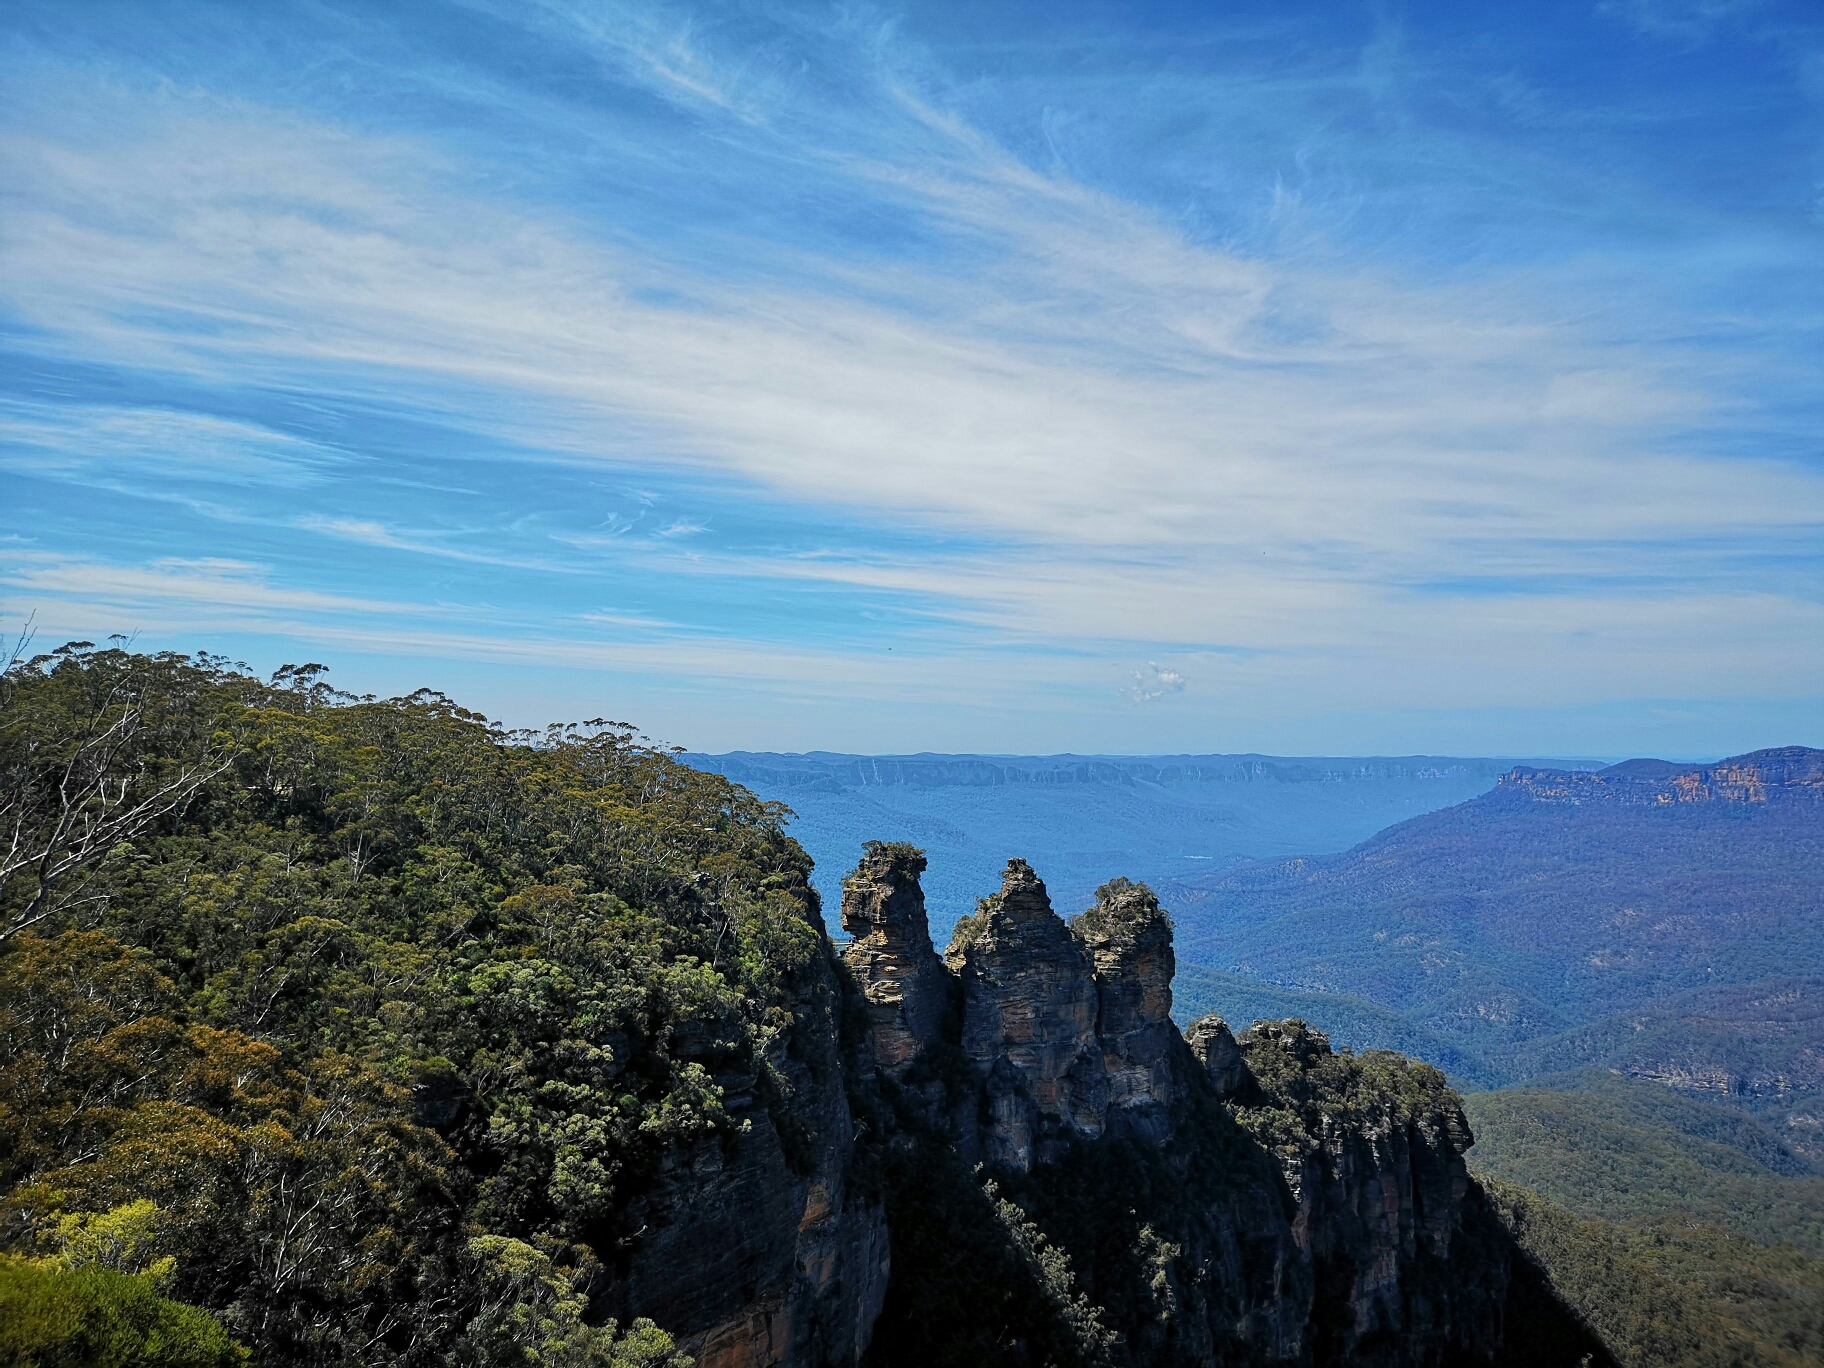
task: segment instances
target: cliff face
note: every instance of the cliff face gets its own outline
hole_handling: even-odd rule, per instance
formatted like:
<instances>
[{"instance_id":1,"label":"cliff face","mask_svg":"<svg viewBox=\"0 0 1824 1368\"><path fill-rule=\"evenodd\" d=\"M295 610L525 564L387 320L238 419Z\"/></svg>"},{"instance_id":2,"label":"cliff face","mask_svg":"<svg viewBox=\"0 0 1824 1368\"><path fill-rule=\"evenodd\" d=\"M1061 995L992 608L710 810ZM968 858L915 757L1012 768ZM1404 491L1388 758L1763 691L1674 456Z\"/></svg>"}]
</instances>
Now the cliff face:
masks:
<instances>
[{"instance_id":1,"label":"cliff face","mask_svg":"<svg viewBox=\"0 0 1824 1368\"><path fill-rule=\"evenodd\" d=\"M914 1198L893 1211L897 1269L869 1362L881 1367L979 1361L1137 1364L1421 1365L1502 1362L1515 1253L1482 1204L1461 1157L1473 1141L1456 1100L1437 1071L1388 1054L1340 1055L1301 1022L1260 1025L1237 1040L1221 1020L1207 1017L1181 1036L1171 1019L1172 925L1148 889L1119 879L1100 890L1096 906L1066 925L1027 864L1010 861L1000 890L960 925L943 962L960 990L961 1014L903 1054L904 1035L875 1033L879 1065ZM931 1325L990 1322L998 1315L1000 1339L975 1337L963 1353ZM1606 1356L1572 1325L1567 1341L1598 1363ZM846 956L856 969L882 961L873 947ZM993 1235L1004 1226L1018 1249L1003 1257ZM1036 1276L1024 1303L1021 1248ZM901 885L917 873L902 861L891 874ZM990 1203L971 1205L988 1178ZM890 996L862 982L870 1003ZM1034 1327L1055 1312L1056 1333Z\"/></svg>"},{"instance_id":2,"label":"cliff face","mask_svg":"<svg viewBox=\"0 0 1824 1368\"><path fill-rule=\"evenodd\" d=\"M1157 1142L1165 1139L1170 1129L1169 1110L1174 1099L1174 1060L1178 1034L1170 1016L1175 965L1170 922L1149 888L1120 879L1105 886L1096 906L1074 920L1071 928L1092 959L1098 997L1096 1035L1109 1079L1109 1105L1116 1122Z\"/></svg>"},{"instance_id":3,"label":"cliff face","mask_svg":"<svg viewBox=\"0 0 1824 1368\"><path fill-rule=\"evenodd\" d=\"M1557 804L1607 803L1634 806L1667 806L1697 803L1746 804L1824 804L1824 750L1793 746L1766 750L1733 757L1708 766L1684 766L1657 760L1631 760L1593 773L1517 767L1497 781L1495 795L1512 801Z\"/></svg>"},{"instance_id":4,"label":"cliff face","mask_svg":"<svg viewBox=\"0 0 1824 1368\"><path fill-rule=\"evenodd\" d=\"M1459 1101L1437 1070L1387 1052L1338 1056L1324 1035L1297 1021L1258 1024L1238 1038L1240 1060L1258 1086L1254 1101L1237 1112L1244 1125L1275 1153L1298 1204L1293 1233L1314 1270L1313 1352L1319 1361L1391 1365L1418 1362L1440 1353L1491 1358L1502 1346L1503 1308L1512 1271L1472 1194L1463 1154L1474 1142Z\"/></svg>"},{"instance_id":5,"label":"cliff face","mask_svg":"<svg viewBox=\"0 0 1824 1368\"><path fill-rule=\"evenodd\" d=\"M1010 860L1000 892L985 901L976 915L960 923L944 959L963 987L962 1049L985 1079L988 1120L979 1139L981 1157L1023 1173L1037 1163L1061 1157L1073 1140L1097 1138L1104 1130L1110 1094L1108 1073L1096 1033L1098 995L1092 960L1051 907L1043 884L1024 861Z\"/></svg>"},{"instance_id":6,"label":"cliff face","mask_svg":"<svg viewBox=\"0 0 1824 1368\"><path fill-rule=\"evenodd\" d=\"M867 999L872 1058L878 1067L897 1077L921 1048L935 1041L947 1006L948 977L932 946L919 879L926 865L923 855L910 847L869 842L858 868L844 881L841 914L843 928L853 938L842 955Z\"/></svg>"},{"instance_id":7,"label":"cliff face","mask_svg":"<svg viewBox=\"0 0 1824 1368\"><path fill-rule=\"evenodd\" d=\"M1172 924L1146 887L1115 880L1069 925L1054 912L1038 875L1017 859L939 960L925 928L917 851L873 844L845 885L843 971L826 955L803 967L789 994L793 1017L759 1073L716 1075L738 1124L732 1139L676 1150L650 1204L620 1304L668 1325L704 1368L937 1368L941 1365L1358 1365L1387 1368L1506 1363L1517 1256L1464 1169L1472 1139L1456 1099L1436 1071L1389 1054L1339 1055L1302 1022L1262 1023L1236 1038L1219 1018L1204 1018L1182 1036L1171 1020ZM1602 1349L1568 1320L1558 1341L1604 1364ZM1559 1314L1533 1279L1526 1317Z\"/></svg>"},{"instance_id":8,"label":"cliff face","mask_svg":"<svg viewBox=\"0 0 1824 1368\"><path fill-rule=\"evenodd\" d=\"M865 1355L889 1284L891 1240L879 1195L859 1190L854 1115L841 1052L842 982L826 953L812 956L783 988L791 1025L774 1039L760 1067L729 1067L707 1042L702 1056L733 1124L728 1135L668 1149L657 1182L637 1214L644 1226L628 1255L625 1274L608 1299L619 1319L645 1315L669 1329L699 1368L772 1368L776 1364L847 1368Z\"/></svg>"}]
</instances>

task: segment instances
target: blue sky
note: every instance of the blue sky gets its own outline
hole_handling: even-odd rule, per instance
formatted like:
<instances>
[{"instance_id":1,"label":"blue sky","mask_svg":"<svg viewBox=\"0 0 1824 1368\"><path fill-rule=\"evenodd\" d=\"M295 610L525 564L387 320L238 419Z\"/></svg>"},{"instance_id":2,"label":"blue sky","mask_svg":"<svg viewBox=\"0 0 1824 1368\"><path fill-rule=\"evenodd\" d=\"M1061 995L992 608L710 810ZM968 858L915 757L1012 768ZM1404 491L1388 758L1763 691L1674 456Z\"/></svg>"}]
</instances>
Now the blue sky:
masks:
<instances>
[{"instance_id":1,"label":"blue sky","mask_svg":"<svg viewBox=\"0 0 1824 1368\"><path fill-rule=\"evenodd\" d=\"M1824 22L1812 4L1669 0L1499 6L1023 4L819 5L14 3L0 15L0 619L52 641L127 632L148 647L220 651L257 667L323 660L344 688L389 693L432 684L513 723L609 714L696 749L1385 752L1708 755L1824 737Z\"/></svg>"}]
</instances>

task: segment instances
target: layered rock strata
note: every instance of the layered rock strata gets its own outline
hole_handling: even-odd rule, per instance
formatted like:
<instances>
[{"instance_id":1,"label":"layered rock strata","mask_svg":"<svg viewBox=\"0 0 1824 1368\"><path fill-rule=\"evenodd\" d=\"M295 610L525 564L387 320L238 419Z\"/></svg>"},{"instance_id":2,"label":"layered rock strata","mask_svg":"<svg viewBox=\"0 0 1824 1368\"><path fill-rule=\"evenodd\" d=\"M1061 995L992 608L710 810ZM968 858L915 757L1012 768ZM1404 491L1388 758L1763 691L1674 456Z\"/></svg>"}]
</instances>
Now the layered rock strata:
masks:
<instances>
[{"instance_id":1,"label":"layered rock strata","mask_svg":"<svg viewBox=\"0 0 1824 1368\"><path fill-rule=\"evenodd\" d=\"M1474 1141L1459 1101L1438 1070L1385 1051L1338 1056L1324 1034L1295 1021L1257 1023L1236 1041L1243 1067L1257 1084L1255 1105L1237 1110L1242 1123L1271 1147L1298 1202L1293 1235L1312 1262L1316 1290L1312 1350L1319 1361L1387 1365L1408 1363L1413 1345L1464 1356L1491 1356L1502 1346L1502 1312L1512 1269L1493 1244L1497 1237L1471 1196L1472 1183L1462 1156Z\"/></svg>"},{"instance_id":2,"label":"layered rock strata","mask_svg":"<svg viewBox=\"0 0 1824 1368\"><path fill-rule=\"evenodd\" d=\"M1001 890L958 924L944 961L961 981L963 994L962 1049L985 1079L990 1118L982 1157L1020 1171L1063 1154L1071 1142L1103 1134L1111 1089L1096 1028L1099 999L1093 964L1080 943L1052 908L1044 885L1025 861L1014 859L1007 865Z\"/></svg>"},{"instance_id":3,"label":"layered rock strata","mask_svg":"<svg viewBox=\"0 0 1824 1368\"><path fill-rule=\"evenodd\" d=\"M1017 859L939 959L930 942L919 879L925 861L911 846L870 844L844 889L842 921L853 937L838 959L826 942L788 985L789 1021L760 1058L722 1058L707 1036L700 1052L733 1125L716 1136L671 1148L640 1212L644 1225L598 1301L597 1313L653 1316L706 1368L942 1368L983 1363L1215 1368L1245 1364L1276 1368L1573 1365L1610 1363L1576 1323L1556 1339L1576 1353L1503 1358L1516 1315L1511 1289L1531 1275L1528 1317L1558 1315L1552 1296L1522 1265L1462 1164L1471 1133L1441 1074L1389 1054L1340 1055L1301 1022L1260 1023L1237 1038L1219 1018L1204 1018L1181 1035L1171 1019L1171 920L1145 886L1114 880L1067 926L1032 868Z\"/></svg>"},{"instance_id":4,"label":"layered rock strata","mask_svg":"<svg viewBox=\"0 0 1824 1368\"><path fill-rule=\"evenodd\" d=\"M1794 746L1764 750L1734 757L1704 767L1654 760L1630 760L1599 771L1569 771L1519 766L1500 778L1491 797L1496 801L1566 805L1603 804L1658 807L1703 803L1790 806L1824 804L1824 750Z\"/></svg>"},{"instance_id":5,"label":"layered rock strata","mask_svg":"<svg viewBox=\"0 0 1824 1368\"><path fill-rule=\"evenodd\" d=\"M1170 919L1148 887L1119 878L1098 890L1097 905L1074 919L1070 927L1092 960L1098 1003L1095 1032L1109 1080L1109 1109L1114 1118L1157 1142L1169 1133L1169 1109L1174 1098L1173 1057L1178 1033L1170 1017L1175 960Z\"/></svg>"},{"instance_id":6,"label":"layered rock strata","mask_svg":"<svg viewBox=\"0 0 1824 1368\"><path fill-rule=\"evenodd\" d=\"M867 998L872 1061L894 1078L901 1075L923 1047L935 1041L947 1006L949 978L932 945L919 876L927 866L922 853L907 845L868 842L858 867L844 882L841 909L842 928L853 938L841 954Z\"/></svg>"}]
</instances>

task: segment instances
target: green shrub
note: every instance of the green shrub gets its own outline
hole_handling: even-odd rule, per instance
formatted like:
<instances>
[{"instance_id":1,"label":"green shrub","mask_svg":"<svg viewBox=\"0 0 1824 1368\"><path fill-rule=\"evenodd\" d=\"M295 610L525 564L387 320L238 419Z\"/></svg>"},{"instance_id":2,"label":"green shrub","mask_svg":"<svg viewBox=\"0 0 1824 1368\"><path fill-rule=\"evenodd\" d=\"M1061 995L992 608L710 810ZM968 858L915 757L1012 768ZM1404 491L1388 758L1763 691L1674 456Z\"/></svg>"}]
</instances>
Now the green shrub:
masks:
<instances>
[{"instance_id":1,"label":"green shrub","mask_svg":"<svg viewBox=\"0 0 1824 1368\"><path fill-rule=\"evenodd\" d=\"M72 1268L59 1260L34 1260L0 1255L0 1364L7 1368L230 1368L247 1363L249 1356L206 1311L159 1296L154 1275L122 1273L95 1262Z\"/></svg>"}]
</instances>

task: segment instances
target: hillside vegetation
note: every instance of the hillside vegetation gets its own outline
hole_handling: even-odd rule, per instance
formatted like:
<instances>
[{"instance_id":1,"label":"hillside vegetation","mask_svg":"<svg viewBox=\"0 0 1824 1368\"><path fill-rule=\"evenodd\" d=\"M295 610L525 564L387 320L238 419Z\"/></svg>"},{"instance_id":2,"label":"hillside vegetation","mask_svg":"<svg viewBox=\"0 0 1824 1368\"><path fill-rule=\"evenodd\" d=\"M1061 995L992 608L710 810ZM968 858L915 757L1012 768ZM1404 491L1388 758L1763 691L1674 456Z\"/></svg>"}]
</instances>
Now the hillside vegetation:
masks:
<instances>
[{"instance_id":1,"label":"hillside vegetation","mask_svg":"<svg viewBox=\"0 0 1824 1368\"><path fill-rule=\"evenodd\" d=\"M1748 798L1724 789L1711 801L1658 801L1605 791L1686 781L1673 767L1639 762L1588 776L1520 770L1482 798L1398 824L1340 856L1250 866L1172 886L1183 958L1234 977L1211 988L1216 1011L1249 980L1302 993L1313 1016L1356 1022L1362 1033L1338 1032L1355 1044L1399 1044L1488 1086L1592 1064L1716 1093L1776 1098L1789 1107L1823 1091L1824 1025L1824 802L1816 779ZM1763 763L1817 771L1821 753L1791 747ZM1760 753L1714 767L1753 770Z\"/></svg>"},{"instance_id":2,"label":"hillside vegetation","mask_svg":"<svg viewBox=\"0 0 1824 1368\"><path fill-rule=\"evenodd\" d=\"M263 1363L663 1364L671 1348L654 1326L585 1325L587 1298L638 1227L633 1211L666 1144L731 1125L705 1065L744 1065L787 1132L804 1136L776 1064L794 1036L780 986L823 945L805 855L780 829L780 812L723 779L684 767L613 724L509 734L431 692L383 702L337 696L306 666L263 685L219 661L72 647L12 668L0 684L0 777L8 855L0 885L0 1244L0 1303L15 1343L28 1308L90 1317L102 1338L154 1312L214 1345L181 1307L200 1307Z\"/></svg>"},{"instance_id":3,"label":"hillside vegetation","mask_svg":"<svg viewBox=\"0 0 1824 1368\"><path fill-rule=\"evenodd\" d=\"M1685 1097L1659 1084L1594 1073L1553 1079L1558 1086L1469 1094L1463 1104L1479 1138L1469 1163L1506 1210L1524 1246L1544 1264L1559 1289L1629 1364L1688 1368L1747 1363L1795 1368L1824 1359L1824 1177L1773 1130L1723 1103Z\"/></svg>"}]
</instances>

